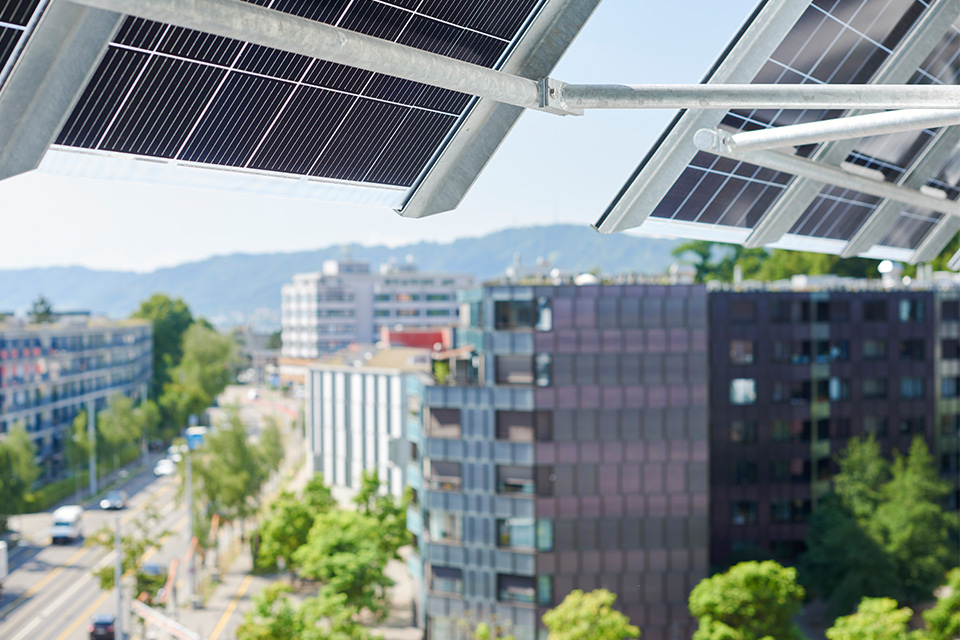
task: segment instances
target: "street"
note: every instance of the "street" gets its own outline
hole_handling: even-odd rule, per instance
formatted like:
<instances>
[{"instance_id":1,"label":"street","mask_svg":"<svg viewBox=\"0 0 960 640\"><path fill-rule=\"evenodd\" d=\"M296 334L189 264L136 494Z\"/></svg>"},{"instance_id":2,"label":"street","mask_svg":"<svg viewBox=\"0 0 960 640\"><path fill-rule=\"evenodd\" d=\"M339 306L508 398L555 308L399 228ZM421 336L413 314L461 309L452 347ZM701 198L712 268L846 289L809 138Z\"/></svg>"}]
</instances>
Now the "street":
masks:
<instances>
[{"instance_id":1,"label":"street","mask_svg":"<svg viewBox=\"0 0 960 640\"><path fill-rule=\"evenodd\" d=\"M22 534L21 544L10 550L8 576L0 593L0 638L7 640L68 640L88 638L88 627L92 616L99 613L116 614L116 591L103 592L92 572L115 561L115 551L101 547L85 547L81 541L66 545L52 545L50 541L51 511L13 517L11 525ZM149 512L159 516L159 521L150 527L153 532L170 532L161 541L160 548L146 550L142 560L168 568L175 557L182 559L177 578L178 597L182 606L185 599L185 566L182 561L189 544L185 503L176 501L180 480L177 474L158 478L152 474L153 463L164 454L154 454L143 471L129 478L119 488L128 494L127 507L119 511L103 511L96 506L86 509L83 516L83 532L88 536L106 524L112 528L118 516L124 527L135 520L147 517ZM265 415L274 415L283 423L290 421L289 414L263 403L251 403L238 388L228 388L221 401L241 403L240 413L249 434L255 438L262 431ZM218 626L234 628L243 614L235 602L228 612L209 610L194 612L182 609L170 614L208 632ZM139 638L143 625L130 613L128 605L123 626L128 635L134 630ZM129 598L129 587L125 592L125 598Z\"/></svg>"}]
</instances>

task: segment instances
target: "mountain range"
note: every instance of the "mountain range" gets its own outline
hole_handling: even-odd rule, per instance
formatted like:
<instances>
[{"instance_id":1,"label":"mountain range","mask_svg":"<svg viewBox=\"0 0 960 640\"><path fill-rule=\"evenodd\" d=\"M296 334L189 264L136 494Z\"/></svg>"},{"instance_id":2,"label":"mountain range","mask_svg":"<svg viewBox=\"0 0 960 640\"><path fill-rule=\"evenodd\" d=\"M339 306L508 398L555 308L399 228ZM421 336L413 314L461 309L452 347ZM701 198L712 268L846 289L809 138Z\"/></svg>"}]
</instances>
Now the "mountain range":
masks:
<instances>
[{"instance_id":1,"label":"mountain range","mask_svg":"<svg viewBox=\"0 0 960 640\"><path fill-rule=\"evenodd\" d=\"M533 265L541 257L563 271L576 273L599 269L604 274L629 272L648 274L663 273L675 259L670 252L680 241L619 234L603 235L580 225L553 225L508 229L482 236L459 239L448 243L422 242L399 246L334 245L311 251L218 256L146 273L94 270L82 267L55 267L0 271L0 311L25 312L39 295L45 296L57 310L88 310L99 316L125 317L138 307L139 303L157 291L183 298L195 313L221 324L237 324L258 317L267 324L279 323L280 289L296 273L320 270L324 261L341 257L348 248L353 259L369 261L373 270L390 260L401 262L411 255L420 270L469 273L484 281L504 273L518 255L524 265Z\"/></svg>"}]
</instances>

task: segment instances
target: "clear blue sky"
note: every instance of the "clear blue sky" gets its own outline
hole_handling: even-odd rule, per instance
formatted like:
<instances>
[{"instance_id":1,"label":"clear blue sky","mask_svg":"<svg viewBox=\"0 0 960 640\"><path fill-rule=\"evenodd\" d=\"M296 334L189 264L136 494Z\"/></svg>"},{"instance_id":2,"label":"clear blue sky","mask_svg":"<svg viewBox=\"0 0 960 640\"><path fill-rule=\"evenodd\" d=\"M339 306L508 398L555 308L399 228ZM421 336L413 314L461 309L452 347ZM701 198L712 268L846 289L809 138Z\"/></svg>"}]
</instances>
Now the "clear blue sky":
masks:
<instances>
[{"instance_id":1,"label":"clear blue sky","mask_svg":"<svg viewBox=\"0 0 960 640\"><path fill-rule=\"evenodd\" d=\"M0 182L4 239L0 269L76 264L93 268L145 271L234 252L281 252L316 248L344 242L401 244L421 240L447 241L458 237L478 235L506 227L560 222L588 225L594 222L674 114L669 111L593 111L581 117L560 117L534 112L526 112L457 211L421 220L403 220L390 210L289 199L261 198L216 191L159 187L31 174ZM686 83L699 81L755 6L755 0L675 0L666 3L647 0L604 0L552 75L564 81L580 83Z\"/></svg>"}]
</instances>

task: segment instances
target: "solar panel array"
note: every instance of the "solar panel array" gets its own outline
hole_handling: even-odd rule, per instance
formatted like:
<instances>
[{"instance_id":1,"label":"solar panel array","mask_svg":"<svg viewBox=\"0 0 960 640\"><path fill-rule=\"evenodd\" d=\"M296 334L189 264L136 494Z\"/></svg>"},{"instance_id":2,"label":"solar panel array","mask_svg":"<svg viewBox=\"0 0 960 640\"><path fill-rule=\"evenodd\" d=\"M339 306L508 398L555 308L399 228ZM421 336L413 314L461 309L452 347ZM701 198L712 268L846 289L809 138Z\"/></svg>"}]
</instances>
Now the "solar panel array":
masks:
<instances>
[{"instance_id":1,"label":"solar panel array","mask_svg":"<svg viewBox=\"0 0 960 640\"><path fill-rule=\"evenodd\" d=\"M0 82L6 74L3 72L7 64L13 62L13 55L26 36L31 19L38 8L41 0L10 0L0 4Z\"/></svg>"},{"instance_id":2,"label":"solar panel array","mask_svg":"<svg viewBox=\"0 0 960 640\"><path fill-rule=\"evenodd\" d=\"M379 185L410 187L474 102L471 96L333 63L169 25L127 17L55 141L61 146L211 165ZM476 0L453 2L438 0L248 0L258 5L491 68L500 65L544 0Z\"/></svg>"},{"instance_id":3,"label":"solar panel array","mask_svg":"<svg viewBox=\"0 0 960 640\"><path fill-rule=\"evenodd\" d=\"M800 84L863 84L873 81L931 7L933 3L922 0L814 0L754 77L753 83ZM697 228L753 230L790 188L796 188L802 178L700 151L695 153L649 217L660 233L671 228L669 222L688 223L675 228L682 237ZM851 241L884 200L835 185L825 185L796 219L786 238L793 247L807 240ZM842 161L880 171L888 182L901 182L939 134L934 129L860 139ZM871 254L903 258L903 250L915 250L944 217L941 213L905 207ZM960 23L942 26L945 34L909 80L909 84L956 84L960 78ZM835 118L845 114L840 110L729 110L719 127L732 133ZM950 199L956 200L959 158L955 149L943 166L932 169L921 183L946 191ZM800 146L791 150L802 157L828 156L844 146L835 144ZM842 244L818 243L818 250L842 251ZM603 231L606 215L596 225ZM642 165L635 178L649 168ZM684 114L671 127L683 122Z\"/></svg>"}]
</instances>

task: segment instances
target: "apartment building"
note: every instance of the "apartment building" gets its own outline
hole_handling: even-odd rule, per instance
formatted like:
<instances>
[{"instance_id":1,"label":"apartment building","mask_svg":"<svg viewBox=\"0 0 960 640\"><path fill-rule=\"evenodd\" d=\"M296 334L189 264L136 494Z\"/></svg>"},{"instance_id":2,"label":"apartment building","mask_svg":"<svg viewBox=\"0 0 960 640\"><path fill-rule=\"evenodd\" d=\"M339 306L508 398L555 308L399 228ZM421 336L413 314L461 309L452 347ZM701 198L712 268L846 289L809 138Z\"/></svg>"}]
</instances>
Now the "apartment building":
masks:
<instances>
[{"instance_id":1,"label":"apartment building","mask_svg":"<svg viewBox=\"0 0 960 640\"><path fill-rule=\"evenodd\" d=\"M960 302L956 286L883 289L881 283L840 279L822 286L780 290L768 287L747 291L718 291L710 293L711 560L717 566L760 551L792 563L803 549L807 522L820 497L830 490L830 479L836 471L835 458L850 437L874 433L888 454L895 448L905 453L914 435L923 435L938 461L942 475L957 482L957 431L960 424L960 332Z\"/></svg>"},{"instance_id":2,"label":"apartment building","mask_svg":"<svg viewBox=\"0 0 960 640\"><path fill-rule=\"evenodd\" d=\"M323 473L326 483L343 494L353 494L359 489L362 471L376 469L387 493L399 498L408 484L406 476L408 444L404 434L419 432L422 389L433 382L431 350L419 348L399 347L381 349L371 345L359 345L342 350L309 366L305 389L307 461L313 471Z\"/></svg>"},{"instance_id":3,"label":"apartment building","mask_svg":"<svg viewBox=\"0 0 960 640\"><path fill-rule=\"evenodd\" d=\"M457 313L456 291L473 286L474 277L461 274L420 272L412 261L382 265L378 272L372 272L368 262L346 259L325 261L322 271L295 275L291 284L282 287L282 356L286 359L314 359L352 344L373 344L383 329L444 327L456 323Z\"/></svg>"},{"instance_id":4,"label":"apartment building","mask_svg":"<svg viewBox=\"0 0 960 640\"><path fill-rule=\"evenodd\" d=\"M50 324L30 324L9 317L0 322L0 439L14 424L23 424L34 443L46 478L56 477L64 468L64 438L68 437L74 417L83 409L104 407L110 394L121 393L131 396L144 393L152 374L152 324L144 320L113 321L81 315L72 315Z\"/></svg>"},{"instance_id":5,"label":"apartment building","mask_svg":"<svg viewBox=\"0 0 960 640\"><path fill-rule=\"evenodd\" d=\"M450 365L445 384L424 388L423 430L407 434L412 446L408 477L418 496L407 522L418 540L409 566L421 585L418 612L428 638L460 638L460 618L506 622L518 640L545 637L540 616L574 589L607 588L618 594L618 605L650 640L690 636L694 628L686 607L688 593L708 570L707 297L701 286L610 285L491 286L462 293L457 348L448 354Z\"/></svg>"}]
</instances>

